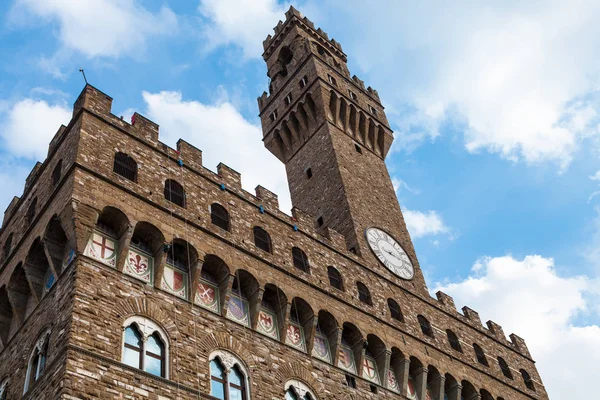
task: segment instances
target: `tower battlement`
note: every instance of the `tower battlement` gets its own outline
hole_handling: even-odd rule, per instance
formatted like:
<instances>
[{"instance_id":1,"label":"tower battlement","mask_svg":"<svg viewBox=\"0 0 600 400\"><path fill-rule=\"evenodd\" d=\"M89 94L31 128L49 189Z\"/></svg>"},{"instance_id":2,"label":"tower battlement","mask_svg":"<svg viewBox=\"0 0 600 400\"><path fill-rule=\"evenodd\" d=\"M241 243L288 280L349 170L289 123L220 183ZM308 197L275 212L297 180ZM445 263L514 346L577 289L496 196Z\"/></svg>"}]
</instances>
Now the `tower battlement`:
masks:
<instances>
[{"instance_id":1,"label":"tower battlement","mask_svg":"<svg viewBox=\"0 0 600 400\"><path fill-rule=\"evenodd\" d=\"M291 216L280 210L278 195L259 184L251 194L242 187L243 174L220 162L214 172L203 165L203 151L180 138L174 148L160 141L160 125L136 112L129 120L112 114L112 97L87 84L74 103L72 121L60 127L50 143L46 160L35 165L26 181L23 195L14 198L6 211L0 237L0 398L90 398L119 397L191 400L201 398L277 399L295 397L313 400L357 398L363 399L544 400L548 397L523 339L513 333L508 341L501 326L490 320L483 327L478 313L465 306L459 313L452 297L442 292L430 295L384 161L393 137L377 92L349 73L341 46L292 7L265 43L264 57L271 82L270 95L259 98L264 145L285 164L292 201Z\"/></svg>"}]
</instances>

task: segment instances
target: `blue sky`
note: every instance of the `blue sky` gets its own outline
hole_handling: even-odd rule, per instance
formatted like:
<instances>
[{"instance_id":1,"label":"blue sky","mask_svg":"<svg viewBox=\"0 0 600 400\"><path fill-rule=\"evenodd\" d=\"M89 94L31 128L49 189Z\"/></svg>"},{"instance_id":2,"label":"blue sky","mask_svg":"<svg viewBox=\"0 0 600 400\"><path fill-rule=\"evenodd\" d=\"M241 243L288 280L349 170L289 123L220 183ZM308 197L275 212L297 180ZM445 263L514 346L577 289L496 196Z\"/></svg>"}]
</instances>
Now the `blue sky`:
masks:
<instances>
[{"instance_id":1,"label":"blue sky","mask_svg":"<svg viewBox=\"0 0 600 400\"><path fill-rule=\"evenodd\" d=\"M387 160L430 290L441 288L454 296L458 306L467 305L479 311L484 321L491 318L527 340L552 399L589 398L593 385L573 385L571 373L581 382L591 381L600 361L600 195L600 116L599 4L581 0L562 4L556 1L451 2L376 1L367 7L359 0L295 1L294 5L343 45L352 72L379 91L397 140ZM114 98L113 113L127 118L136 110L161 125L161 139L172 146L180 136L204 150L206 167L214 169L220 160L243 173L244 186L250 190L260 183L280 194L283 211L290 211L283 166L262 147L256 99L267 87L266 69L261 58L263 40L290 5L270 0L202 0L185 2L117 0L82 1L20 0L0 3L0 183L7 189L0 192L0 209L22 192L24 180L36 160L44 160L47 144L61 122L67 125L73 103L84 84L78 68L84 67L89 82Z\"/></svg>"}]
</instances>

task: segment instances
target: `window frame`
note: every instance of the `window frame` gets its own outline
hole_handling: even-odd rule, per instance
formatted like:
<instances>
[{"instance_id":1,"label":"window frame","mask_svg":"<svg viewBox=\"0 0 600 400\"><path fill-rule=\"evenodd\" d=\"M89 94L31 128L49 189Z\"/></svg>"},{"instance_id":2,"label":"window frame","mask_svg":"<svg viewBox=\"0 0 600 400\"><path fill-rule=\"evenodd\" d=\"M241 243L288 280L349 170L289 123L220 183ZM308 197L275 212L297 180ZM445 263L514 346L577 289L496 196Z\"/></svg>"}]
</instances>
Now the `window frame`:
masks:
<instances>
[{"instance_id":1,"label":"window frame","mask_svg":"<svg viewBox=\"0 0 600 400\"><path fill-rule=\"evenodd\" d=\"M173 179L166 179L164 185L164 189L163 194L165 199L169 202L186 209L186 192L184 187L177 181ZM181 188L181 193L174 193L173 188L173 183L176 183L175 188ZM179 197L173 200L173 194L177 195ZM177 201L180 196L181 202Z\"/></svg>"},{"instance_id":2,"label":"window frame","mask_svg":"<svg viewBox=\"0 0 600 400\"><path fill-rule=\"evenodd\" d=\"M359 281L358 280L356 284L358 295L358 299L363 303L372 306L373 304L371 295L370 291L367 286L363 283ZM362 291L361 288L365 288Z\"/></svg>"},{"instance_id":3,"label":"window frame","mask_svg":"<svg viewBox=\"0 0 600 400\"><path fill-rule=\"evenodd\" d=\"M240 390L242 394L242 400L250 400L251 397L250 392L250 380L248 370L239 357L229 352L222 350L214 350L208 358L208 374L210 381L210 392L212 397L212 383L213 379L217 382L223 383L224 389L224 400L230 400L230 387ZM213 378L210 368L210 364L216 359L223 369L225 377L222 382L220 378ZM241 376L242 387L230 382L229 375L234 372L235 368Z\"/></svg>"},{"instance_id":4,"label":"window frame","mask_svg":"<svg viewBox=\"0 0 600 400\"><path fill-rule=\"evenodd\" d=\"M293 393L297 396L298 400L318 400L318 398L313 391L308 385L301 381L297 379L290 379L285 383L284 387L286 395L289 391L293 391Z\"/></svg>"},{"instance_id":5,"label":"window frame","mask_svg":"<svg viewBox=\"0 0 600 400\"><path fill-rule=\"evenodd\" d=\"M294 267L299 270L306 273L310 273L310 265L308 257L304 251L298 247L294 246L292 249L292 259Z\"/></svg>"},{"instance_id":6,"label":"window frame","mask_svg":"<svg viewBox=\"0 0 600 400\"><path fill-rule=\"evenodd\" d=\"M453 350L457 351L462 353L462 347L460 343L460 339L458 337L452 330L448 329L446 331L447 338L450 345Z\"/></svg>"},{"instance_id":7,"label":"window frame","mask_svg":"<svg viewBox=\"0 0 600 400\"><path fill-rule=\"evenodd\" d=\"M54 168L52 174L52 183L53 187L56 187L60 181L62 176L62 168L63 160L59 159Z\"/></svg>"},{"instance_id":8,"label":"window frame","mask_svg":"<svg viewBox=\"0 0 600 400\"><path fill-rule=\"evenodd\" d=\"M387 302L389 311L390 311L390 317L394 320L398 321L399 322L404 322L404 319L402 311L400 306L398 302L391 298L388 298Z\"/></svg>"},{"instance_id":9,"label":"window frame","mask_svg":"<svg viewBox=\"0 0 600 400\"><path fill-rule=\"evenodd\" d=\"M473 347L478 363L487 367L489 367L489 363L482 347L476 343L473 343Z\"/></svg>"},{"instance_id":10,"label":"window frame","mask_svg":"<svg viewBox=\"0 0 600 400\"><path fill-rule=\"evenodd\" d=\"M331 286L338 290L343 291L344 291L344 287L343 278L339 270L333 266L328 266L327 269L328 277L330 286ZM339 286L332 283L332 272L335 276L333 280L335 280L339 282Z\"/></svg>"},{"instance_id":11,"label":"window frame","mask_svg":"<svg viewBox=\"0 0 600 400\"><path fill-rule=\"evenodd\" d=\"M224 206L216 202L211 204L209 208L211 220L211 224L212 224L228 232L230 231L230 216L228 210ZM214 211L219 209L219 212ZM222 216L220 213L222 210Z\"/></svg>"},{"instance_id":12,"label":"window frame","mask_svg":"<svg viewBox=\"0 0 600 400\"><path fill-rule=\"evenodd\" d=\"M519 373L520 372L523 379L523 381L527 389L531 390L535 392L536 391L533 380L528 372L524 369L520 369Z\"/></svg>"},{"instance_id":13,"label":"window frame","mask_svg":"<svg viewBox=\"0 0 600 400\"><path fill-rule=\"evenodd\" d=\"M503 376L509 379L514 380L514 378L511 371L510 372L510 367L504 358L500 356L497 357L498 364L502 373L503 373Z\"/></svg>"},{"instance_id":14,"label":"window frame","mask_svg":"<svg viewBox=\"0 0 600 400\"><path fill-rule=\"evenodd\" d=\"M150 319L137 315L128 318L124 321L122 326L121 351L121 363L130 367L161 378L169 379L170 373L170 365L169 361L170 351L169 338L161 326ZM162 358L150 356L161 361L161 375L159 376L145 370L147 353L155 354L146 350L146 346L147 340L152 336L158 336L163 346L163 354ZM142 344L139 349L140 353L139 360L139 367L126 364L124 359L125 353L124 348L127 346L133 350L139 350L125 342L125 330L134 325L141 337Z\"/></svg>"},{"instance_id":15,"label":"window frame","mask_svg":"<svg viewBox=\"0 0 600 400\"><path fill-rule=\"evenodd\" d=\"M42 378L47 365L50 334L51 336L51 331L48 327L41 335L39 335L37 340L30 353L28 361L23 394L26 394L37 381Z\"/></svg>"},{"instance_id":16,"label":"window frame","mask_svg":"<svg viewBox=\"0 0 600 400\"><path fill-rule=\"evenodd\" d=\"M113 164L113 172L122 177L132 182L137 183L138 175L138 165L134 158L126 153L122 152L116 152L114 157Z\"/></svg>"},{"instance_id":17,"label":"window frame","mask_svg":"<svg viewBox=\"0 0 600 400\"><path fill-rule=\"evenodd\" d=\"M434 335L433 328L429 320L424 316L420 314L417 317L421 330L422 333L427 336L434 339Z\"/></svg>"},{"instance_id":18,"label":"window frame","mask_svg":"<svg viewBox=\"0 0 600 400\"><path fill-rule=\"evenodd\" d=\"M270 235L265 229L259 226L254 226L253 229L253 238L255 246L256 247L268 253L272 254L272 243ZM257 232L266 234L264 238L258 237L257 236ZM263 247L257 243L257 238L259 242L264 242L266 248Z\"/></svg>"}]
</instances>

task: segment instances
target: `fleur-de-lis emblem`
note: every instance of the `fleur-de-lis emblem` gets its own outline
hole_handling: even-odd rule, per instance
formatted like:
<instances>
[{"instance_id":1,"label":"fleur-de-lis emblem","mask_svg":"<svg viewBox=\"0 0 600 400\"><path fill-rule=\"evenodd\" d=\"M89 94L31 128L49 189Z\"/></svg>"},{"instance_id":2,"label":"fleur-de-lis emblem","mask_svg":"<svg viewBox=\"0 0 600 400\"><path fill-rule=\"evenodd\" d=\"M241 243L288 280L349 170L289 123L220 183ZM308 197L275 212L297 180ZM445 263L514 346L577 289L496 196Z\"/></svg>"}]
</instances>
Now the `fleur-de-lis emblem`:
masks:
<instances>
[{"instance_id":1,"label":"fleur-de-lis emblem","mask_svg":"<svg viewBox=\"0 0 600 400\"><path fill-rule=\"evenodd\" d=\"M138 274L140 274L144 272L148 269L148 265L140 255L136 254L131 256L129 260L130 264L135 270Z\"/></svg>"}]
</instances>

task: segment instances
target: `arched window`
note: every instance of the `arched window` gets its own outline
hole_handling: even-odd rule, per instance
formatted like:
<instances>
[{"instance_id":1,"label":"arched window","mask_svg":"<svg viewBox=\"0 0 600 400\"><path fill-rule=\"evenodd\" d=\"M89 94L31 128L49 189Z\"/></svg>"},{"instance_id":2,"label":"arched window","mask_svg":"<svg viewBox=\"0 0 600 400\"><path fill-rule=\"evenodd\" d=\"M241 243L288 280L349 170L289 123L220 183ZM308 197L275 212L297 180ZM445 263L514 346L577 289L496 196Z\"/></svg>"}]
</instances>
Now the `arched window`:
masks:
<instances>
[{"instance_id":1,"label":"arched window","mask_svg":"<svg viewBox=\"0 0 600 400\"><path fill-rule=\"evenodd\" d=\"M277 340L280 340L280 328L279 321L284 319L285 308L288 304L286 295L277 287L271 284L267 284L263 293L261 305L258 315L258 319L256 329L260 332Z\"/></svg>"},{"instance_id":2,"label":"arched window","mask_svg":"<svg viewBox=\"0 0 600 400\"><path fill-rule=\"evenodd\" d=\"M211 219L211 223L219 227L224 230L229 231L230 227L230 223L228 211L224 207L217 203L213 203L210 207Z\"/></svg>"},{"instance_id":3,"label":"arched window","mask_svg":"<svg viewBox=\"0 0 600 400\"><path fill-rule=\"evenodd\" d=\"M149 284L153 284L154 280L154 260L156 256L160 257L160 252L164 245L165 239L159 229L149 223L141 221L136 224L133 235L130 241L130 248L123 272Z\"/></svg>"},{"instance_id":4,"label":"arched window","mask_svg":"<svg viewBox=\"0 0 600 400\"><path fill-rule=\"evenodd\" d=\"M185 202L186 198L185 193L183 186L174 180L169 179L165 181L164 194L165 199L181 207L185 207Z\"/></svg>"},{"instance_id":5,"label":"arched window","mask_svg":"<svg viewBox=\"0 0 600 400\"><path fill-rule=\"evenodd\" d=\"M245 326L250 327L251 323L254 319L252 318L257 312L257 305L259 286L258 281L249 272L238 269L235 273L231 291L227 305L227 310L226 317Z\"/></svg>"},{"instance_id":6,"label":"arched window","mask_svg":"<svg viewBox=\"0 0 600 400\"><path fill-rule=\"evenodd\" d=\"M450 345L453 349L457 351L462 352L462 348L460 344L460 342L457 336L452 330L448 329L449 330L446 330L448 341Z\"/></svg>"},{"instance_id":7,"label":"arched window","mask_svg":"<svg viewBox=\"0 0 600 400\"><path fill-rule=\"evenodd\" d=\"M372 302L370 292L368 288L362 283L361 282L357 282L357 287L359 298L360 301L366 304L371 305L372 305Z\"/></svg>"},{"instance_id":8,"label":"arched window","mask_svg":"<svg viewBox=\"0 0 600 400\"><path fill-rule=\"evenodd\" d=\"M217 256L211 255L206 255L202 264L201 275L197 285L194 302L202 307L212 311L220 315L223 300L221 294L226 291L228 283L229 272L229 268L225 262Z\"/></svg>"},{"instance_id":9,"label":"arched window","mask_svg":"<svg viewBox=\"0 0 600 400\"><path fill-rule=\"evenodd\" d=\"M499 366L503 374L506 378L513 379L513 377L509 367L507 363L503 358L499 356L498 359Z\"/></svg>"},{"instance_id":10,"label":"arched window","mask_svg":"<svg viewBox=\"0 0 600 400\"><path fill-rule=\"evenodd\" d=\"M337 269L332 266L328 266L327 270L328 272L329 281L331 286L339 290L344 290L342 277L340 273Z\"/></svg>"},{"instance_id":11,"label":"arched window","mask_svg":"<svg viewBox=\"0 0 600 400\"><path fill-rule=\"evenodd\" d=\"M108 206L104 208L98 219L95 229L92 234L84 251L84 255L92 258L114 268L116 267L117 255L119 251L118 246L119 240L123 233L129 228L129 222L125 214L121 211L113 207Z\"/></svg>"},{"instance_id":12,"label":"arched window","mask_svg":"<svg viewBox=\"0 0 600 400\"><path fill-rule=\"evenodd\" d=\"M6 260L10 254L12 247L13 233L10 233L7 238L4 244L3 249L2 257L2 261Z\"/></svg>"},{"instance_id":13,"label":"arched window","mask_svg":"<svg viewBox=\"0 0 600 400\"><path fill-rule=\"evenodd\" d=\"M314 356L325 362L332 363L333 361L333 355L335 351L337 342L337 338L339 326L333 315L326 311L320 309L318 316L317 325L315 333L312 354Z\"/></svg>"},{"instance_id":14,"label":"arched window","mask_svg":"<svg viewBox=\"0 0 600 400\"><path fill-rule=\"evenodd\" d=\"M286 395L285 400L316 400L317 398L311 389L307 385L300 381L294 379L289 381L285 383Z\"/></svg>"},{"instance_id":15,"label":"arched window","mask_svg":"<svg viewBox=\"0 0 600 400\"><path fill-rule=\"evenodd\" d=\"M27 211L26 217L28 225L29 223L30 225L33 221L33 220L35 217L37 202L37 198L36 196L31 202Z\"/></svg>"},{"instance_id":16,"label":"arched window","mask_svg":"<svg viewBox=\"0 0 600 400\"><path fill-rule=\"evenodd\" d=\"M528 372L523 369L521 369L520 372L522 376L524 382L527 388L531 390L535 391L535 389L533 381L530 376Z\"/></svg>"},{"instance_id":17,"label":"arched window","mask_svg":"<svg viewBox=\"0 0 600 400\"><path fill-rule=\"evenodd\" d=\"M167 378L167 360L168 344L167 337L159 326L149 319L142 317L135 316L129 318L125 321L123 339L122 362L127 365L147 372L160 377Z\"/></svg>"},{"instance_id":18,"label":"arched window","mask_svg":"<svg viewBox=\"0 0 600 400\"><path fill-rule=\"evenodd\" d=\"M262 228L257 226L253 228L254 242L255 246L266 252L271 253L272 251L271 240L270 235Z\"/></svg>"},{"instance_id":19,"label":"arched window","mask_svg":"<svg viewBox=\"0 0 600 400\"><path fill-rule=\"evenodd\" d=\"M57 186L60 181L62 170L62 159L60 159L57 163L53 171L52 176L52 182L53 186Z\"/></svg>"},{"instance_id":20,"label":"arched window","mask_svg":"<svg viewBox=\"0 0 600 400\"><path fill-rule=\"evenodd\" d=\"M163 271L163 278L161 284L161 288L170 292L182 298L187 298L189 292L188 288L189 284L189 276L192 266L197 262L197 252L190 244L177 238L167 249L167 262Z\"/></svg>"},{"instance_id":21,"label":"arched window","mask_svg":"<svg viewBox=\"0 0 600 400\"><path fill-rule=\"evenodd\" d=\"M387 301L390 312L391 318L401 322L404 322L403 316L399 305L396 301L390 298Z\"/></svg>"},{"instance_id":22,"label":"arched window","mask_svg":"<svg viewBox=\"0 0 600 400\"><path fill-rule=\"evenodd\" d=\"M295 267L296 268L304 272L309 272L309 266L308 259L304 251L297 247L293 247L292 251L293 263Z\"/></svg>"},{"instance_id":23,"label":"arched window","mask_svg":"<svg viewBox=\"0 0 600 400\"><path fill-rule=\"evenodd\" d=\"M248 376L245 369L240 361L234 355L219 350L213 353L210 358L211 394L214 398L222 400L249 400L248 383Z\"/></svg>"},{"instance_id":24,"label":"arched window","mask_svg":"<svg viewBox=\"0 0 600 400\"><path fill-rule=\"evenodd\" d=\"M137 173L138 167L136 161L131 157L125 153L117 152L114 158L114 162L113 171L119 175L131 181L136 182L137 180Z\"/></svg>"},{"instance_id":25,"label":"arched window","mask_svg":"<svg viewBox=\"0 0 600 400\"><path fill-rule=\"evenodd\" d=\"M418 314L417 318L421 328L423 334L425 334L425 335L433 338L434 336L432 328L428 320L423 316Z\"/></svg>"},{"instance_id":26,"label":"arched window","mask_svg":"<svg viewBox=\"0 0 600 400\"><path fill-rule=\"evenodd\" d=\"M48 348L49 344L50 330L46 330L38 339L30 356L29 360L27 373L25 382L24 393L26 393L33 384L40 379L43 374L47 362L48 354Z\"/></svg>"},{"instance_id":27,"label":"arched window","mask_svg":"<svg viewBox=\"0 0 600 400\"><path fill-rule=\"evenodd\" d=\"M476 355L477 361L481 364L485 366L489 366L487 359L483 350L479 345L474 343L473 345L474 351Z\"/></svg>"}]
</instances>

